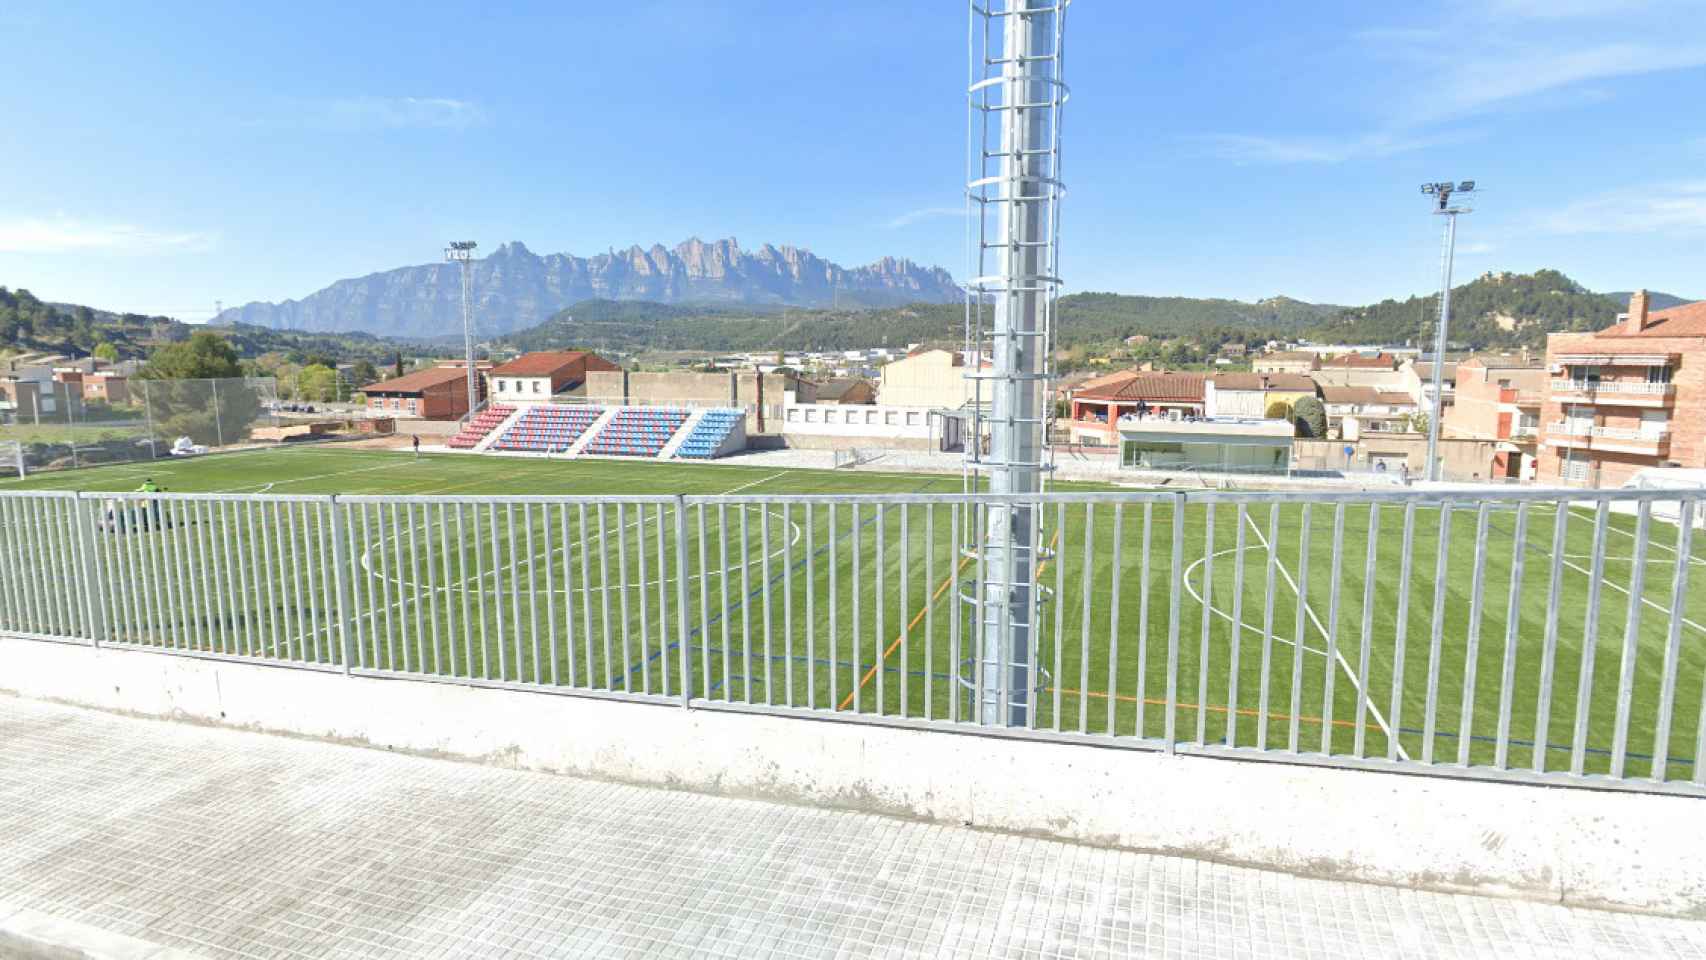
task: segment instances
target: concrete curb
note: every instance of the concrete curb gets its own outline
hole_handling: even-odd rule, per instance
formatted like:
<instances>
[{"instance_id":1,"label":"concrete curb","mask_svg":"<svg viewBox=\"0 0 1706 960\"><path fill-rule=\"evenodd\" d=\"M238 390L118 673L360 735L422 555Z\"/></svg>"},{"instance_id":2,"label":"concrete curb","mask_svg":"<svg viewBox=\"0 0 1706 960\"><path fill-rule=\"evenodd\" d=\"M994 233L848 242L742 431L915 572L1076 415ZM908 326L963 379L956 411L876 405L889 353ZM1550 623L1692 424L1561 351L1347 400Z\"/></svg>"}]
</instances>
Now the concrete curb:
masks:
<instances>
[{"instance_id":1,"label":"concrete curb","mask_svg":"<svg viewBox=\"0 0 1706 960\"><path fill-rule=\"evenodd\" d=\"M24 908L11 908L0 902L0 956L20 960L204 960L200 955L137 938L112 933L91 925Z\"/></svg>"}]
</instances>

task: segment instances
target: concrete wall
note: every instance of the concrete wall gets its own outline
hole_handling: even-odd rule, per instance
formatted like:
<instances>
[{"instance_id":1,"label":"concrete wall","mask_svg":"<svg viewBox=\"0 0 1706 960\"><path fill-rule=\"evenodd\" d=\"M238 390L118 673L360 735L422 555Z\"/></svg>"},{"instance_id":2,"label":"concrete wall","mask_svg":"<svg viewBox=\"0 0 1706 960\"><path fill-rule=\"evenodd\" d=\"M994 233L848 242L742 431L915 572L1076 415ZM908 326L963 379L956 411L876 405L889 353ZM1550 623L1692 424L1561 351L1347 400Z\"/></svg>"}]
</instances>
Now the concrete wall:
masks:
<instances>
[{"instance_id":1,"label":"concrete wall","mask_svg":"<svg viewBox=\"0 0 1706 960\"><path fill-rule=\"evenodd\" d=\"M1408 462L1411 478L1425 477L1427 435L1419 433L1383 433L1371 431L1354 440L1294 440L1293 445L1293 466L1305 470L1372 470L1376 459L1388 461L1389 469L1395 469L1395 462L1401 459ZM1491 479L1490 466L1500 444L1493 441L1441 438L1440 445L1442 464L1442 479L1462 481ZM1348 468L1343 448L1348 445L1356 448Z\"/></svg>"},{"instance_id":2,"label":"concrete wall","mask_svg":"<svg viewBox=\"0 0 1706 960\"><path fill-rule=\"evenodd\" d=\"M888 449L934 450L958 447L958 421L933 415L930 408L879 405L789 404L784 410L782 432L789 446L804 449L845 449L855 447L882 447Z\"/></svg>"},{"instance_id":3,"label":"concrete wall","mask_svg":"<svg viewBox=\"0 0 1706 960\"><path fill-rule=\"evenodd\" d=\"M1699 799L1492 783L1186 756L913 729L394 680L0 638L0 690L131 713L303 735L533 769L870 811L1279 869L1315 876L1523 896L1541 900L1706 916L1706 833L1698 827L1706 802Z\"/></svg>"},{"instance_id":4,"label":"concrete wall","mask_svg":"<svg viewBox=\"0 0 1706 960\"><path fill-rule=\"evenodd\" d=\"M892 361L881 368L877 399L883 405L933 407L948 409L958 408L973 397L973 384L965 379L966 367L955 363L956 355L948 350L924 350L917 354Z\"/></svg>"}]
</instances>

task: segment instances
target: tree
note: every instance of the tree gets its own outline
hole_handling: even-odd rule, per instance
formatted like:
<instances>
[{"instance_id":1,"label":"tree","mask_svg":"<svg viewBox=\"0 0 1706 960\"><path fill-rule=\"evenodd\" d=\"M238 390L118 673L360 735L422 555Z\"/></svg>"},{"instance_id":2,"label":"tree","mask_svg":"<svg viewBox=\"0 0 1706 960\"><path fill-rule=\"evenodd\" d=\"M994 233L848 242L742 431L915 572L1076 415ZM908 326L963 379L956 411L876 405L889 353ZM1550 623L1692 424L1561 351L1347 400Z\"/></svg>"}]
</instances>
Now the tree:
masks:
<instances>
[{"instance_id":1,"label":"tree","mask_svg":"<svg viewBox=\"0 0 1706 960\"><path fill-rule=\"evenodd\" d=\"M1283 401L1275 401L1266 408L1264 415L1267 419L1285 420L1291 419L1293 411L1292 405Z\"/></svg>"},{"instance_id":2,"label":"tree","mask_svg":"<svg viewBox=\"0 0 1706 960\"><path fill-rule=\"evenodd\" d=\"M186 341L164 345L155 350L140 374L142 379L165 380L234 378L242 376L242 372L236 351L225 339L206 331L196 333Z\"/></svg>"},{"instance_id":3,"label":"tree","mask_svg":"<svg viewBox=\"0 0 1706 960\"><path fill-rule=\"evenodd\" d=\"M1324 407L1319 399L1307 396L1298 399L1292 406L1292 415L1294 420L1295 436L1302 438L1323 439L1327 437L1327 421Z\"/></svg>"},{"instance_id":4,"label":"tree","mask_svg":"<svg viewBox=\"0 0 1706 960\"><path fill-rule=\"evenodd\" d=\"M1410 415L1408 421L1408 426L1411 431L1417 433L1428 433L1430 430L1430 418L1428 413L1418 411Z\"/></svg>"},{"instance_id":5,"label":"tree","mask_svg":"<svg viewBox=\"0 0 1706 960\"><path fill-rule=\"evenodd\" d=\"M296 395L301 399L311 402L334 402L337 398L337 375L333 369L323 364L312 364L302 368L296 378Z\"/></svg>"},{"instance_id":6,"label":"tree","mask_svg":"<svg viewBox=\"0 0 1706 960\"><path fill-rule=\"evenodd\" d=\"M260 413L261 401L253 382L242 379L242 370L235 349L221 337L203 330L192 335L188 340L158 347L141 372L139 387L152 419L162 437L188 436L197 443L212 445L236 443L246 438L247 430Z\"/></svg>"},{"instance_id":7,"label":"tree","mask_svg":"<svg viewBox=\"0 0 1706 960\"><path fill-rule=\"evenodd\" d=\"M356 386L364 386L379 380L379 375L373 363L364 358L355 361L352 366L351 375Z\"/></svg>"},{"instance_id":8,"label":"tree","mask_svg":"<svg viewBox=\"0 0 1706 960\"><path fill-rule=\"evenodd\" d=\"M92 352L94 357L109 362L116 362L119 358L119 354L117 348L110 341L102 341L97 344Z\"/></svg>"},{"instance_id":9,"label":"tree","mask_svg":"<svg viewBox=\"0 0 1706 960\"><path fill-rule=\"evenodd\" d=\"M395 354L393 374L393 378L402 378L405 374L404 363L400 351Z\"/></svg>"}]
</instances>

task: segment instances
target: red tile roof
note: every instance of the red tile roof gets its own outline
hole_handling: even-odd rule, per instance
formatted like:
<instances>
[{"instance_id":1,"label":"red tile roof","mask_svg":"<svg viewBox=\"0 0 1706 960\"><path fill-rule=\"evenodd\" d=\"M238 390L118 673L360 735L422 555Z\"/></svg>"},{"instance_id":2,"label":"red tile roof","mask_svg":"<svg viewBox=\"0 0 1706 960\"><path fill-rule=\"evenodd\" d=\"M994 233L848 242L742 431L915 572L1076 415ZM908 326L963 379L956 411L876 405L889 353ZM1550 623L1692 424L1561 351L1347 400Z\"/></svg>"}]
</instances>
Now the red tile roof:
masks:
<instances>
[{"instance_id":1,"label":"red tile roof","mask_svg":"<svg viewBox=\"0 0 1706 960\"><path fill-rule=\"evenodd\" d=\"M1323 385L1321 389L1323 402L1335 404L1372 404L1381 402L1381 393L1372 387L1364 386L1351 386Z\"/></svg>"},{"instance_id":2,"label":"red tile roof","mask_svg":"<svg viewBox=\"0 0 1706 960\"><path fill-rule=\"evenodd\" d=\"M1253 373L1235 372L1214 374L1211 378L1217 390L1314 392L1317 387L1315 380L1305 374L1291 373Z\"/></svg>"},{"instance_id":3,"label":"red tile roof","mask_svg":"<svg viewBox=\"0 0 1706 960\"><path fill-rule=\"evenodd\" d=\"M1395 369L1397 365L1396 358L1390 354L1383 352L1371 357L1359 354L1340 354L1322 362L1323 368Z\"/></svg>"},{"instance_id":4,"label":"red tile roof","mask_svg":"<svg viewBox=\"0 0 1706 960\"><path fill-rule=\"evenodd\" d=\"M564 351L560 352L538 352L525 354L490 371L493 376L520 376L541 377L552 376L565 368L583 360L592 355L584 351Z\"/></svg>"},{"instance_id":5,"label":"red tile roof","mask_svg":"<svg viewBox=\"0 0 1706 960\"><path fill-rule=\"evenodd\" d=\"M1675 337L1706 337L1706 300L1649 313L1649 325L1638 334L1623 333L1620 325L1597 333L1596 338Z\"/></svg>"},{"instance_id":6,"label":"red tile roof","mask_svg":"<svg viewBox=\"0 0 1706 960\"><path fill-rule=\"evenodd\" d=\"M1125 376L1116 380L1114 375L1104 378L1093 387L1083 388L1073 393L1073 399L1097 401L1199 403L1203 401L1205 377L1201 374L1124 371Z\"/></svg>"},{"instance_id":7,"label":"red tile roof","mask_svg":"<svg viewBox=\"0 0 1706 960\"><path fill-rule=\"evenodd\" d=\"M466 368L461 366L454 367L436 367L408 374L402 377L367 385L358 391L367 394L383 393L410 394L419 394L430 388L460 381L466 376Z\"/></svg>"}]
</instances>

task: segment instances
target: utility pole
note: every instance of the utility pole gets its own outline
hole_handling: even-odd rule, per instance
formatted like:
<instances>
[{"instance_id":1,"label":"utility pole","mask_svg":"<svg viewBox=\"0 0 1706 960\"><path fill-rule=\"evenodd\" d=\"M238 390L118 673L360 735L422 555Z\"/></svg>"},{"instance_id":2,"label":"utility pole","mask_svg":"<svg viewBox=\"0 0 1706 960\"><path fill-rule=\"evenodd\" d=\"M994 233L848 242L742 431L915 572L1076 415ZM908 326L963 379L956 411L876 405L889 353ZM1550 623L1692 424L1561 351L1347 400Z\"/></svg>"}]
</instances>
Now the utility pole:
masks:
<instances>
[{"instance_id":1,"label":"utility pole","mask_svg":"<svg viewBox=\"0 0 1706 960\"><path fill-rule=\"evenodd\" d=\"M1475 189L1475 182L1466 180L1458 184L1439 182L1422 184L1421 193L1437 199L1432 213L1445 217L1445 225L1441 265L1441 290L1432 375L1432 409L1430 414L1426 480L1439 481L1441 472L1439 449L1444 407L1443 398L1443 371L1449 321L1456 220L1458 215L1472 212L1472 208L1465 206L1452 206L1451 199L1454 193L1469 193Z\"/></svg>"},{"instance_id":2,"label":"utility pole","mask_svg":"<svg viewBox=\"0 0 1706 960\"><path fill-rule=\"evenodd\" d=\"M464 337L466 372L467 412L472 414L478 402L478 376L475 364L475 346L472 320L471 281L471 264L473 252L478 246L475 241L456 241L450 243L445 252L447 262L458 262L461 267L461 306Z\"/></svg>"}]
</instances>

